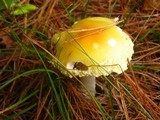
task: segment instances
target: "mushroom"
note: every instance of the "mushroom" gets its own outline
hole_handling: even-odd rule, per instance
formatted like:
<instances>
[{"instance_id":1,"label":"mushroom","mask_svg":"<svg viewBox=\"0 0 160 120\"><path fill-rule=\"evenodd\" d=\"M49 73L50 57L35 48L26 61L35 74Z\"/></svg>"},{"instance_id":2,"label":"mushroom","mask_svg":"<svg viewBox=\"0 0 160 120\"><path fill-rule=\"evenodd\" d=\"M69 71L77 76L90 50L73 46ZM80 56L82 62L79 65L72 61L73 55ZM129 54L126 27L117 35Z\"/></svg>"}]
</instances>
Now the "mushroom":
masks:
<instances>
[{"instance_id":1,"label":"mushroom","mask_svg":"<svg viewBox=\"0 0 160 120\"><path fill-rule=\"evenodd\" d=\"M80 80L83 84L90 92L93 96L95 95L96 91L95 89L96 85L96 77L102 76L102 75L106 76L113 72L119 74L128 69L127 68L128 61L130 61L133 53L134 53L133 48L134 45L128 34L125 33L120 27L116 26L116 20L111 19L102 17L89 17L91 18L86 18L75 23L70 28L65 31L58 33L55 34L54 39L53 41L56 47L56 55L55 55L61 63L65 66L68 71L72 73L73 74L69 76L74 77L72 75L79 76ZM69 74L65 70L61 68L62 73L67 74L65 75Z\"/></svg>"}]
</instances>

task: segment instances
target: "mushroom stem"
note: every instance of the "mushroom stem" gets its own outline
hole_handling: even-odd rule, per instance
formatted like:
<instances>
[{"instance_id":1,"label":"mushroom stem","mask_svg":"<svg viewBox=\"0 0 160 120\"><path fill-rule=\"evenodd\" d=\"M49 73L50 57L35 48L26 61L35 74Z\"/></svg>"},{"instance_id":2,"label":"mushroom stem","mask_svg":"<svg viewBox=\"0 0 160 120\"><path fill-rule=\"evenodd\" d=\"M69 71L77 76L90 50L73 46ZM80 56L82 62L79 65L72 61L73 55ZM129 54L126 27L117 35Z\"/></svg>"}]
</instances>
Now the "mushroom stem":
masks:
<instances>
[{"instance_id":1,"label":"mushroom stem","mask_svg":"<svg viewBox=\"0 0 160 120\"><path fill-rule=\"evenodd\" d=\"M82 86L82 90L86 96L87 91L88 90L91 94L91 95L95 96L96 90L95 91L96 85L96 77L94 76L83 76L85 77L81 77L80 79L84 86ZM85 89L84 87L85 85ZM86 89L87 89L87 90L86 90Z\"/></svg>"}]
</instances>

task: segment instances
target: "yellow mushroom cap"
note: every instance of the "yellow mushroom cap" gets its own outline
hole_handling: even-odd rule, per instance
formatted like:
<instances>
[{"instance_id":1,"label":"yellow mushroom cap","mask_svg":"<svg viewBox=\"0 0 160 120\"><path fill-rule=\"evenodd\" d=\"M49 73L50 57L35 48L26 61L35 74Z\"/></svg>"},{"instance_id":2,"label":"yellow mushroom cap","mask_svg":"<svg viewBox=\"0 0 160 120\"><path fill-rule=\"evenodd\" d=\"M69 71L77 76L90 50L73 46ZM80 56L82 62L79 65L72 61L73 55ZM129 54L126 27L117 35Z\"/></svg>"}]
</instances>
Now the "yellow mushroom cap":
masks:
<instances>
[{"instance_id":1,"label":"yellow mushroom cap","mask_svg":"<svg viewBox=\"0 0 160 120\"><path fill-rule=\"evenodd\" d=\"M75 75L77 75L81 77L83 76L90 75L99 76L103 75L107 75L113 72L119 74L126 70L127 68L127 58L130 62L133 52L134 54L133 47L133 43L129 36L118 27L114 21L114 20L108 18L100 17L90 17L92 18L87 18L79 21L74 24L71 28L63 32L55 34L54 38L54 42L56 46L56 52L57 50L56 56L63 65L71 72ZM75 65L77 64L75 63L81 63L83 64L78 67L83 67L77 69ZM62 72L64 73L63 69ZM84 63L85 67L83 65Z\"/></svg>"}]
</instances>

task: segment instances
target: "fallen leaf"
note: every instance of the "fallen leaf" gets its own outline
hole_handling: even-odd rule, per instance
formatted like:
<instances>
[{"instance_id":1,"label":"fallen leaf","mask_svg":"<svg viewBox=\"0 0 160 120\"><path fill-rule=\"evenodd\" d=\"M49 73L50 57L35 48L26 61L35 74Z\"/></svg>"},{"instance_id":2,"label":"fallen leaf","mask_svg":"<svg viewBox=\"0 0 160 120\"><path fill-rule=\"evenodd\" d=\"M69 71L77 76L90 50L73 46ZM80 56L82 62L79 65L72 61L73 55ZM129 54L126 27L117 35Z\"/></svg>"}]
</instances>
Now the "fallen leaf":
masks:
<instances>
[{"instance_id":1,"label":"fallen leaf","mask_svg":"<svg viewBox=\"0 0 160 120\"><path fill-rule=\"evenodd\" d=\"M5 47L6 48L10 48L16 45L16 42L12 39L11 38L9 35L5 34L0 34L0 45ZM3 33L4 33L4 32L3 31Z\"/></svg>"},{"instance_id":2,"label":"fallen leaf","mask_svg":"<svg viewBox=\"0 0 160 120\"><path fill-rule=\"evenodd\" d=\"M11 14L16 15L22 15L30 12L38 9L39 8L32 4L22 4L24 5L18 4L17 6L18 8L12 12L11 13Z\"/></svg>"}]
</instances>

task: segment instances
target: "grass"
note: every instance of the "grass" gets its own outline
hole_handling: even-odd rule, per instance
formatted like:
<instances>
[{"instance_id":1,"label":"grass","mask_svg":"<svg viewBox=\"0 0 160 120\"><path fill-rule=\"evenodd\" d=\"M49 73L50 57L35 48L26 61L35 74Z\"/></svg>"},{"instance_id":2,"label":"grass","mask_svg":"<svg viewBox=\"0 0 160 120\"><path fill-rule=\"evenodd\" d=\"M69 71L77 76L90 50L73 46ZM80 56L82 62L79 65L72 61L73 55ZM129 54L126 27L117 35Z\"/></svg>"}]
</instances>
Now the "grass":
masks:
<instances>
[{"instance_id":1,"label":"grass","mask_svg":"<svg viewBox=\"0 0 160 120\"><path fill-rule=\"evenodd\" d=\"M25 119L30 120L34 119L37 120L41 119L46 120L66 120L73 119L80 120L84 119L88 120L93 119L100 120L104 119L117 120L131 119L138 120L156 120L160 119L160 92L160 63L160 24L159 11L154 9L148 11L141 7L144 3L140 1L135 3L131 0L125 4L124 0L112 2L107 2L104 0L97 1L93 0L82 1L80 0L72 2L69 0L55 0L40 2L42 1L29 1L40 9L31 12L26 15L22 15L16 16L10 15L10 9L0 11L0 82L0 119L9 120L16 120ZM51 44L55 33L65 30L76 21L89 16L118 17L125 21L118 26L122 26L124 30L128 32L135 44L134 49L135 52L132 60L129 64L129 69L120 75L112 74L109 76L104 76L97 78L97 82L100 89L97 89L97 96L89 99L85 99L79 88L79 83L77 77L70 78L62 74L57 66L64 68L56 58L55 56L55 45ZM135 6L130 7L133 3Z\"/></svg>"}]
</instances>

